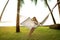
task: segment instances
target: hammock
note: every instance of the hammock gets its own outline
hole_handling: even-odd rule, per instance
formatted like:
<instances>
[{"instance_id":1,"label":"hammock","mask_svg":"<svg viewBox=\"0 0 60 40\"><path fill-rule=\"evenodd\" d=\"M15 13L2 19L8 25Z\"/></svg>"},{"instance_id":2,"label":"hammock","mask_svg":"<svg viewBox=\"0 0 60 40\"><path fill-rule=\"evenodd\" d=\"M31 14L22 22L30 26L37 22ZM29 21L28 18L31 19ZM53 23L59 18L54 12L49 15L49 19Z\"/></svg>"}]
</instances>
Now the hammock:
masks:
<instances>
[{"instance_id":1,"label":"hammock","mask_svg":"<svg viewBox=\"0 0 60 40\"><path fill-rule=\"evenodd\" d=\"M23 15L20 20L20 24L29 28L30 30L32 27L37 27L37 26L40 26L43 25L48 18L49 17L49 13L42 22L38 22L37 19L34 17L32 19L30 17L23 17ZM22 19L24 19L23 21ZM33 20L32 20L33 19ZM37 24L36 24L37 23Z\"/></svg>"}]
</instances>

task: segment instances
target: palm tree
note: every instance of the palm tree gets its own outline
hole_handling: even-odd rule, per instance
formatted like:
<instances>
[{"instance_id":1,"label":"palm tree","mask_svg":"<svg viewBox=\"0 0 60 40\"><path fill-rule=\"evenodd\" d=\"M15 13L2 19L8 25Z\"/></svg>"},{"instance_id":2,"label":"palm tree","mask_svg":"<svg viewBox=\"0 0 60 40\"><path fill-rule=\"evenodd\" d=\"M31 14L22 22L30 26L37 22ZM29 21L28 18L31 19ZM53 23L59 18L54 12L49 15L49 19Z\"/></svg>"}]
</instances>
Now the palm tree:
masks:
<instances>
[{"instance_id":1,"label":"palm tree","mask_svg":"<svg viewBox=\"0 0 60 40\"><path fill-rule=\"evenodd\" d=\"M16 32L20 32L19 23L19 19L20 7L20 0L16 0L18 1L17 4L17 12L16 23Z\"/></svg>"},{"instance_id":2,"label":"palm tree","mask_svg":"<svg viewBox=\"0 0 60 40\"><path fill-rule=\"evenodd\" d=\"M52 11L47 1L48 0L44 0L44 1L48 8L51 14L54 24L56 24L56 22L53 15ZM35 6L36 5L38 0L30 0L33 1L35 2Z\"/></svg>"},{"instance_id":3,"label":"palm tree","mask_svg":"<svg viewBox=\"0 0 60 40\"><path fill-rule=\"evenodd\" d=\"M20 32L19 24L20 20L19 22L20 14L19 16L20 10L20 5L21 7L24 2L23 0L17 0L17 12L16 23L16 32ZM0 17L0 21L1 21L3 14L7 5L9 1L10 0L8 0L5 6L4 7Z\"/></svg>"},{"instance_id":4,"label":"palm tree","mask_svg":"<svg viewBox=\"0 0 60 40\"><path fill-rule=\"evenodd\" d=\"M45 0L45 2L51 14L54 24L56 24L56 22L53 15L52 11L47 1L48 0Z\"/></svg>"},{"instance_id":5,"label":"palm tree","mask_svg":"<svg viewBox=\"0 0 60 40\"><path fill-rule=\"evenodd\" d=\"M9 1L10 0L8 0L3 9L0 17L0 21L1 21L3 14L7 5Z\"/></svg>"},{"instance_id":6,"label":"palm tree","mask_svg":"<svg viewBox=\"0 0 60 40\"><path fill-rule=\"evenodd\" d=\"M60 16L60 0L57 0L58 6L59 14Z\"/></svg>"},{"instance_id":7,"label":"palm tree","mask_svg":"<svg viewBox=\"0 0 60 40\"><path fill-rule=\"evenodd\" d=\"M17 12L16 23L16 32L20 32L20 27L19 23L20 25L20 19L19 21L20 17L20 5L21 7L24 2L23 0L17 0Z\"/></svg>"}]
</instances>

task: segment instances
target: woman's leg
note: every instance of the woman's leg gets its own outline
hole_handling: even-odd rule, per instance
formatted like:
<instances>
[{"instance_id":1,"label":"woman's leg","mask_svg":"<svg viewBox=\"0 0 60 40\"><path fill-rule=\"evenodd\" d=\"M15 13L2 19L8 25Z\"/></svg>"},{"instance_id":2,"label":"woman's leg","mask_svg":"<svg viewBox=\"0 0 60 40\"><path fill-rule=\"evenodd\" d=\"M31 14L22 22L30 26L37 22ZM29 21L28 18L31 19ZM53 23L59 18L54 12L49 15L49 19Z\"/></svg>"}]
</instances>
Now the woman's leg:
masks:
<instances>
[{"instance_id":1,"label":"woman's leg","mask_svg":"<svg viewBox=\"0 0 60 40\"><path fill-rule=\"evenodd\" d=\"M30 30L29 35L29 36L34 32L35 28L34 27Z\"/></svg>"}]
</instances>

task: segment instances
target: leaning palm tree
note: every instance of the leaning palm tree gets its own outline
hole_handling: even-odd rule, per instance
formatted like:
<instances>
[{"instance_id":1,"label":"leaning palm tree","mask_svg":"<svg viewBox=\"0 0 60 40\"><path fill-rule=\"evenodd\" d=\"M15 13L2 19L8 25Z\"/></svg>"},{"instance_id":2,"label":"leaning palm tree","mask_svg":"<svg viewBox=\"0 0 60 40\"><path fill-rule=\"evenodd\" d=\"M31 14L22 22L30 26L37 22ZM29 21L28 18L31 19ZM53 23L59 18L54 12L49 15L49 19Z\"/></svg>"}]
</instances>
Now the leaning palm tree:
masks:
<instances>
[{"instance_id":1,"label":"leaning palm tree","mask_svg":"<svg viewBox=\"0 0 60 40\"><path fill-rule=\"evenodd\" d=\"M0 16L0 21L1 21L3 14L7 5L9 1L10 0L8 0L4 7Z\"/></svg>"},{"instance_id":2,"label":"leaning palm tree","mask_svg":"<svg viewBox=\"0 0 60 40\"><path fill-rule=\"evenodd\" d=\"M56 24L56 22L53 15L52 11L47 1L48 0L44 0L46 5L47 5L48 8L51 14L54 24Z\"/></svg>"},{"instance_id":3,"label":"leaning palm tree","mask_svg":"<svg viewBox=\"0 0 60 40\"><path fill-rule=\"evenodd\" d=\"M23 2L24 4L24 1L22 0L17 0L17 12L16 23L16 32L20 32L20 27L19 23L20 25L20 19L19 21L20 17L20 5L21 7Z\"/></svg>"},{"instance_id":4,"label":"leaning palm tree","mask_svg":"<svg viewBox=\"0 0 60 40\"><path fill-rule=\"evenodd\" d=\"M52 11L47 1L48 0L44 0L44 1L48 8L51 14L54 24L56 24L56 22L53 15ZM36 5L38 0L30 0L36 3L34 4Z\"/></svg>"},{"instance_id":5,"label":"leaning palm tree","mask_svg":"<svg viewBox=\"0 0 60 40\"><path fill-rule=\"evenodd\" d=\"M58 6L59 14L60 16L60 0L57 0Z\"/></svg>"}]
</instances>

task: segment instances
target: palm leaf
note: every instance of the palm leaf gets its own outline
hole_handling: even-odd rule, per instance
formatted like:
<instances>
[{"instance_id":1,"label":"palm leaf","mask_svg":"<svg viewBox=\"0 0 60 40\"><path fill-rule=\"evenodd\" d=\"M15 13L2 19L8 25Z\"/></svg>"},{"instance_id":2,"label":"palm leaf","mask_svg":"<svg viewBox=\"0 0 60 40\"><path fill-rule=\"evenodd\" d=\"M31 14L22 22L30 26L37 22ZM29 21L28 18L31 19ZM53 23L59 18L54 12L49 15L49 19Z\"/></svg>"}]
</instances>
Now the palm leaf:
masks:
<instances>
[{"instance_id":1,"label":"palm leaf","mask_svg":"<svg viewBox=\"0 0 60 40\"><path fill-rule=\"evenodd\" d=\"M47 2L48 1L52 1L50 0L43 0L46 7L47 5L48 7Z\"/></svg>"},{"instance_id":2,"label":"palm leaf","mask_svg":"<svg viewBox=\"0 0 60 40\"><path fill-rule=\"evenodd\" d=\"M23 3L24 5L24 0L20 0L20 4L21 8Z\"/></svg>"},{"instance_id":3,"label":"palm leaf","mask_svg":"<svg viewBox=\"0 0 60 40\"><path fill-rule=\"evenodd\" d=\"M35 3L36 6L37 4L37 0L30 0Z\"/></svg>"}]
</instances>

